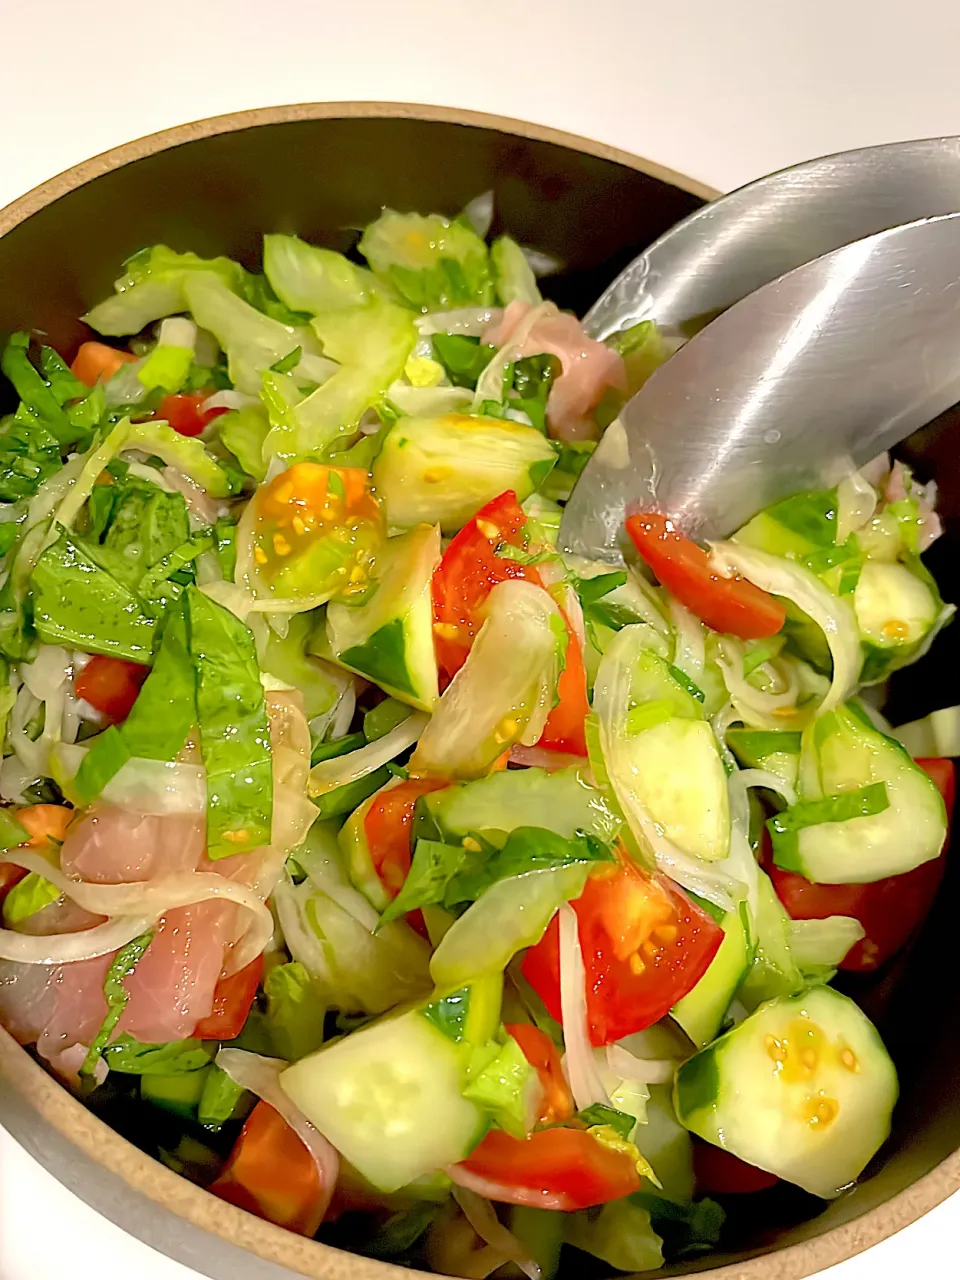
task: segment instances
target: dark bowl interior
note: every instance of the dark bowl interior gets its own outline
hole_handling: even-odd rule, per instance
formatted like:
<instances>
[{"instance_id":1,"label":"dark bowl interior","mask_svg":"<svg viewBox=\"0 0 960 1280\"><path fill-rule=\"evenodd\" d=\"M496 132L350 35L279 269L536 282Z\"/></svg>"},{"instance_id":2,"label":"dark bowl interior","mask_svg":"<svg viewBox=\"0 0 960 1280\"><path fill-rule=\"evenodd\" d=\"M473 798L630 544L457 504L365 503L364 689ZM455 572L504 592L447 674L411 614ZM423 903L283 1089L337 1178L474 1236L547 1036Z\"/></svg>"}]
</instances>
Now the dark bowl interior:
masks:
<instances>
[{"instance_id":1,"label":"dark bowl interior","mask_svg":"<svg viewBox=\"0 0 960 1280\"><path fill-rule=\"evenodd\" d=\"M189 139L145 140L124 164L92 162L93 181L56 180L38 194L36 211L21 221L12 209L0 240L0 332L32 328L68 355L87 334L77 317L109 290L125 256L158 240L180 250L229 255L256 269L263 231L294 232L311 241L346 251L382 205L455 214L469 199L490 188L495 192L496 227L553 256L562 266L544 287L561 305L582 311L641 248L700 204L700 198L631 161L575 139L548 141L543 131L457 122L458 112L427 120L411 110L356 109L344 118L304 107L273 123L234 118L183 131ZM937 906L920 936L887 973L846 985L874 1017L898 1064L903 1089L891 1140L856 1191L828 1206L784 1185L740 1203L729 1197L729 1222L723 1255L675 1266L663 1274L687 1274L797 1244L871 1212L936 1166L960 1145L960 1094L954 1065L960 1053L960 995L942 976L952 971L947 914L960 874L955 859ZM941 486L948 531L928 559L947 599L960 597L957 543L960 532L960 469L948 415L913 438L905 451L924 479L935 476ZM900 721L959 700L950 630L919 667L895 681L891 697ZM30 1126L14 1126L42 1158L43 1142L30 1142ZM162 1246L177 1254L177 1241Z\"/></svg>"}]
</instances>

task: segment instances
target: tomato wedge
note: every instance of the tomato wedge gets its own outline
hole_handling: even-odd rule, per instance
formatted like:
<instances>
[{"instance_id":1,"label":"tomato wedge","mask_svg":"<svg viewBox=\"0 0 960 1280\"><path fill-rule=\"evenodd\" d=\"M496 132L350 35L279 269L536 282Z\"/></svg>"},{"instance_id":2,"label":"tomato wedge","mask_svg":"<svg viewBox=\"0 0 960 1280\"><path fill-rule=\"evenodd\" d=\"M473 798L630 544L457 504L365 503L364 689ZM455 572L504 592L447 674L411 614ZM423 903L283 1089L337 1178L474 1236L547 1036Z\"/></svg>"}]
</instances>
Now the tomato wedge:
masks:
<instances>
[{"instance_id":1,"label":"tomato wedge","mask_svg":"<svg viewBox=\"0 0 960 1280\"><path fill-rule=\"evenodd\" d=\"M628 517L625 527L638 551L662 585L712 629L747 639L755 639L774 635L782 629L786 616L784 606L774 597L741 577L724 578L711 569L707 552L677 531L669 518L657 513L642 513Z\"/></svg>"},{"instance_id":2,"label":"tomato wedge","mask_svg":"<svg viewBox=\"0 0 960 1280\"><path fill-rule=\"evenodd\" d=\"M94 655L74 679L75 694L86 701L104 716L109 723L116 724L126 719L150 671L147 665L105 655Z\"/></svg>"},{"instance_id":3,"label":"tomato wedge","mask_svg":"<svg viewBox=\"0 0 960 1280\"><path fill-rule=\"evenodd\" d=\"M724 935L721 927L665 876L648 874L623 857L619 865L594 872L589 878L582 896L573 903L586 974L587 1014L592 1044L599 1046L613 1043L658 1021L699 981L719 948ZM554 918L540 942L526 953L521 969L554 1018L561 1021L558 917Z\"/></svg>"},{"instance_id":4,"label":"tomato wedge","mask_svg":"<svg viewBox=\"0 0 960 1280\"><path fill-rule=\"evenodd\" d=\"M551 710L537 745L547 749L587 757L585 723L589 708L586 673L581 642L564 614L568 629L568 640L565 655L565 665L558 682L558 704Z\"/></svg>"},{"instance_id":5,"label":"tomato wedge","mask_svg":"<svg viewBox=\"0 0 960 1280\"><path fill-rule=\"evenodd\" d=\"M191 393L167 394L161 401L155 415L158 420L164 420L181 435L190 437L199 436L210 421L214 418L229 411L224 407L217 407L206 411L203 406L211 394L208 390Z\"/></svg>"},{"instance_id":6,"label":"tomato wedge","mask_svg":"<svg viewBox=\"0 0 960 1280\"><path fill-rule=\"evenodd\" d=\"M71 371L78 380L91 387L99 380L105 382L116 373L123 364L136 361L137 357L131 353L118 350L104 343L92 341L81 344L71 365Z\"/></svg>"},{"instance_id":7,"label":"tomato wedge","mask_svg":"<svg viewBox=\"0 0 960 1280\"><path fill-rule=\"evenodd\" d=\"M866 973L876 969L902 948L929 911L946 869L947 847L939 856L904 874L862 884L816 884L795 873L782 870L774 864L767 848L763 861L780 901L792 919L822 919L834 915L848 915L860 921L867 934L848 953L840 965L841 969ZM955 768L952 760L933 758L916 760L935 782L943 797L949 818L952 813L955 795Z\"/></svg>"},{"instance_id":8,"label":"tomato wedge","mask_svg":"<svg viewBox=\"0 0 960 1280\"><path fill-rule=\"evenodd\" d=\"M505 1031L516 1040L530 1065L536 1069L544 1094L538 1119L540 1124L556 1124L568 1119L574 1114L575 1109L573 1097L562 1068L559 1051L548 1035L529 1022L505 1024Z\"/></svg>"},{"instance_id":9,"label":"tomato wedge","mask_svg":"<svg viewBox=\"0 0 960 1280\"><path fill-rule=\"evenodd\" d=\"M41 849L51 841L60 843L64 840L68 826L77 813L73 808L52 804L37 804L16 810L14 816L31 838L21 847ZM9 863L0 865L0 906L8 892L28 874L26 869Z\"/></svg>"},{"instance_id":10,"label":"tomato wedge","mask_svg":"<svg viewBox=\"0 0 960 1280\"><path fill-rule=\"evenodd\" d=\"M542 585L534 568L497 555L497 549L504 545L523 547L526 517L513 491L509 489L491 501L456 534L445 552L432 580L435 648L443 682L448 683L465 662L474 638L482 623L480 609L494 586L509 579L522 579Z\"/></svg>"},{"instance_id":11,"label":"tomato wedge","mask_svg":"<svg viewBox=\"0 0 960 1280\"><path fill-rule=\"evenodd\" d=\"M444 787L446 783L438 779L412 778L401 782L396 786L377 794L364 817L364 831L374 868L389 896L395 898L404 884L410 868L412 855L411 838L414 809L417 799L421 796Z\"/></svg>"},{"instance_id":12,"label":"tomato wedge","mask_svg":"<svg viewBox=\"0 0 960 1280\"><path fill-rule=\"evenodd\" d=\"M535 1132L523 1140L514 1138L499 1130L491 1130L466 1160L458 1166L488 1184L484 1192L489 1198L503 1202L569 1211L586 1208L630 1195L639 1189L640 1177L635 1163L626 1152L605 1146L586 1130L558 1127Z\"/></svg>"},{"instance_id":13,"label":"tomato wedge","mask_svg":"<svg viewBox=\"0 0 960 1280\"><path fill-rule=\"evenodd\" d=\"M308 1150L295 1132L274 1108L261 1100L250 1114L220 1176L209 1188L213 1194L247 1211L287 1229L312 1238L322 1222L327 1200L317 1166Z\"/></svg>"},{"instance_id":14,"label":"tomato wedge","mask_svg":"<svg viewBox=\"0 0 960 1280\"><path fill-rule=\"evenodd\" d=\"M263 974L263 956L261 955L237 972L219 979L215 988L211 1013L197 1023L194 1033L195 1038L215 1040L230 1040L239 1035L246 1021Z\"/></svg>"},{"instance_id":15,"label":"tomato wedge","mask_svg":"<svg viewBox=\"0 0 960 1280\"><path fill-rule=\"evenodd\" d=\"M752 1193L768 1189L778 1183L778 1177L743 1161L731 1153L719 1147L694 1139L693 1144L693 1162L698 1194L715 1195Z\"/></svg>"}]
</instances>

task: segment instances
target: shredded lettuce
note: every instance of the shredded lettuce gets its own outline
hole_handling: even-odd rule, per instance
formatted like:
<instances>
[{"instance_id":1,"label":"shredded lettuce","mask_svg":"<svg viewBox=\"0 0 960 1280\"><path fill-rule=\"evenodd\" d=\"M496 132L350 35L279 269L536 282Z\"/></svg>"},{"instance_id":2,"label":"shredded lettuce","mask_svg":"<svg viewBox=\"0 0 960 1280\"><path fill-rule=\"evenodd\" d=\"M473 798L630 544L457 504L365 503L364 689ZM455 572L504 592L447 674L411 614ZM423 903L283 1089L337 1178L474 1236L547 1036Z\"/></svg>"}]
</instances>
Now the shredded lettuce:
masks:
<instances>
[{"instance_id":1,"label":"shredded lettuce","mask_svg":"<svg viewBox=\"0 0 960 1280\"><path fill-rule=\"evenodd\" d=\"M198 271L185 279L184 292L190 311L198 325L214 334L226 353L230 378L239 391L254 395L259 394L262 377L272 366L299 347L302 353L294 372L298 381L306 384L322 382L336 369L332 362L320 355L317 341L309 330L287 325L262 313L238 296L216 275Z\"/></svg>"},{"instance_id":2,"label":"shredded lettuce","mask_svg":"<svg viewBox=\"0 0 960 1280\"><path fill-rule=\"evenodd\" d=\"M203 259L192 253L178 253L163 245L156 245L136 253L124 263L124 272L115 283L116 294L93 308L83 318L90 327L105 335L118 336L137 333L152 321L190 309L184 287L187 278L196 273L211 274L221 281L226 289L239 293L243 291L245 272L238 264L227 258Z\"/></svg>"},{"instance_id":3,"label":"shredded lettuce","mask_svg":"<svg viewBox=\"0 0 960 1280\"><path fill-rule=\"evenodd\" d=\"M504 306L517 299L534 306L539 304L542 300L535 276L519 245L509 235L502 235L493 242L490 251L490 257L496 291L500 303Z\"/></svg>"},{"instance_id":4,"label":"shredded lettuce","mask_svg":"<svg viewBox=\"0 0 960 1280\"><path fill-rule=\"evenodd\" d=\"M365 304L381 292L381 287L370 271L359 267L337 252L309 244L293 235L266 234L263 246L264 272L278 297L291 309L312 315Z\"/></svg>"},{"instance_id":5,"label":"shredded lettuce","mask_svg":"<svg viewBox=\"0 0 960 1280\"><path fill-rule=\"evenodd\" d=\"M423 312L492 303L494 296L487 246L470 225L460 220L450 221L438 215L401 214L386 208L378 219L366 228L358 246L376 276L397 290L410 305Z\"/></svg>"}]
</instances>

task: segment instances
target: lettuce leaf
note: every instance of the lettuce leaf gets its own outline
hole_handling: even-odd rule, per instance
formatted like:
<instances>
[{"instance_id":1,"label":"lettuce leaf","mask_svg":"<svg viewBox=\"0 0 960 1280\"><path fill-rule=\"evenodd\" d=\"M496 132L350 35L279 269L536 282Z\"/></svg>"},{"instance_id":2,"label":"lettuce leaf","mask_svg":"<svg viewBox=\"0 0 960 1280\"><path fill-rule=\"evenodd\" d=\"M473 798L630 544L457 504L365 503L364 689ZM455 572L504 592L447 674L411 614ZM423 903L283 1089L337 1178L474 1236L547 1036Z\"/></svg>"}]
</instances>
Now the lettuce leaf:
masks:
<instances>
[{"instance_id":1,"label":"lettuce leaf","mask_svg":"<svg viewBox=\"0 0 960 1280\"><path fill-rule=\"evenodd\" d=\"M438 215L402 214L386 208L378 219L366 228L358 246L376 276L393 286L410 305L422 311L446 310L473 305L490 305L495 298L487 245L469 225L460 220L450 221Z\"/></svg>"},{"instance_id":2,"label":"lettuce leaf","mask_svg":"<svg viewBox=\"0 0 960 1280\"><path fill-rule=\"evenodd\" d=\"M267 233L264 237L263 256L265 275L279 298L291 309L313 315L366 303L381 291L381 287L371 272L352 263L340 253L307 243L296 236Z\"/></svg>"},{"instance_id":3,"label":"lettuce leaf","mask_svg":"<svg viewBox=\"0 0 960 1280\"><path fill-rule=\"evenodd\" d=\"M225 257L204 259L191 252L179 253L161 244L138 251L124 263L124 271L115 283L116 293L93 308L82 319L99 333L114 336L136 334L151 322L189 309L184 286L190 275L198 273L211 273L222 281L225 288L238 294L244 291L246 274L240 265Z\"/></svg>"}]
</instances>

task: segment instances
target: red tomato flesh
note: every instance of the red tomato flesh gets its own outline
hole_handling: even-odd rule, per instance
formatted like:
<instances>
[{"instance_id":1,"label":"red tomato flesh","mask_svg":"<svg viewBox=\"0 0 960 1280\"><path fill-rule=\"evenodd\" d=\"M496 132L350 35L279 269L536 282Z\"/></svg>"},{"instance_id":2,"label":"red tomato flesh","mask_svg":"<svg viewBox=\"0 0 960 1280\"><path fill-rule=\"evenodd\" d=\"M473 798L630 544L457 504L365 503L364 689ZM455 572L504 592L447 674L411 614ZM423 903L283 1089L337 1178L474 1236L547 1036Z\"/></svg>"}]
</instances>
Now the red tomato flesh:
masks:
<instances>
[{"instance_id":1,"label":"red tomato flesh","mask_svg":"<svg viewBox=\"0 0 960 1280\"><path fill-rule=\"evenodd\" d=\"M556 1124L568 1119L574 1114L575 1108L571 1091L563 1071L559 1051L548 1035L529 1022L505 1024L505 1031L516 1040L529 1064L536 1069L544 1094L538 1119L540 1124Z\"/></svg>"},{"instance_id":2,"label":"red tomato flesh","mask_svg":"<svg viewBox=\"0 0 960 1280\"><path fill-rule=\"evenodd\" d=\"M847 915L859 920L867 935L854 945L840 964L841 969L866 973L876 969L902 948L929 911L945 872L947 852L946 846L940 856L906 873L863 884L818 884L775 866L767 848L763 861L780 901L792 919L823 919L833 915ZM955 770L953 760L921 759L916 762L931 776L943 796L949 820L952 813L955 795Z\"/></svg>"},{"instance_id":3,"label":"red tomato flesh","mask_svg":"<svg viewBox=\"0 0 960 1280\"><path fill-rule=\"evenodd\" d=\"M247 1211L287 1229L312 1238L322 1222L325 1197L316 1163L299 1137L274 1108L261 1101L256 1106L245 1123L221 1176L208 1188L213 1194Z\"/></svg>"},{"instance_id":4,"label":"red tomato flesh","mask_svg":"<svg viewBox=\"0 0 960 1280\"><path fill-rule=\"evenodd\" d=\"M785 609L776 598L741 577L724 578L711 569L707 552L677 531L669 518L657 513L641 513L627 518L626 529L638 551L662 585L712 629L747 639L755 639L774 635L782 629L786 616Z\"/></svg>"},{"instance_id":5,"label":"red tomato flesh","mask_svg":"<svg viewBox=\"0 0 960 1280\"><path fill-rule=\"evenodd\" d=\"M127 718L151 669L146 665L105 655L94 655L74 680L75 693L96 709L112 724L120 723Z\"/></svg>"},{"instance_id":6,"label":"red tomato flesh","mask_svg":"<svg viewBox=\"0 0 960 1280\"><path fill-rule=\"evenodd\" d=\"M504 545L523 547L526 516L511 489L491 501L456 534L445 552L432 580L435 649L443 683L448 683L463 665L482 622L480 610L494 586L509 579L522 579L542 585L535 569L497 555L497 549Z\"/></svg>"},{"instance_id":7,"label":"red tomato flesh","mask_svg":"<svg viewBox=\"0 0 960 1280\"><path fill-rule=\"evenodd\" d=\"M627 1153L604 1146L586 1130L559 1127L537 1131L524 1140L514 1138L499 1130L491 1130L460 1167L496 1185L489 1190L490 1197L507 1203L524 1204L541 1203L543 1207L571 1211L605 1203L631 1194L639 1189L640 1178L634 1162Z\"/></svg>"},{"instance_id":8,"label":"red tomato flesh","mask_svg":"<svg viewBox=\"0 0 960 1280\"><path fill-rule=\"evenodd\" d=\"M219 979L215 988L211 1013L197 1023L194 1034L198 1039L230 1040L239 1035L246 1021L263 974L263 959L261 955L237 972Z\"/></svg>"},{"instance_id":9,"label":"red tomato flesh","mask_svg":"<svg viewBox=\"0 0 960 1280\"><path fill-rule=\"evenodd\" d=\"M750 1193L766 1190L778 1183L779 1179L774 1175L747 1163L722 1148L694 1139L693 1146L693 1161L698 1193L705 1195L716 1195Z\"/></svg>"},{"instance_id":10,"label":"red tomato flesh","mask_svg":"<svg viewBox=\"0 0 960 1280\"><path fill-rule=\"evenodd\" d=\"M658 1021L700 981L725 936L720 926L664 875L649 875L624 858L617 867L605 867L591 874L581 897L572 904L578 918L578 931L586 975L587 1010L591 1041L596 1047L613 1043ZM559 921L555 916L540 942L526 953L522 966L523 973L544 1002L550 1015L560 1022Z\"/></svg>"},{"instance_id":11,"label":"red tomato flesh","mask_svg":"<svg viewBox=\"0 0 960 1280\"><path fill-rule=\"evenodd\" d=\"M412 854L412 826L416 801L419 797L448 785L441 780L422 778L401 781L397 786L381 792L374 798L364 818L364 832L374 868L388 896L392 899L398 895L409 872Z\"/></svg>"},{"instance_id":12,"label":"red tomato flesh","mask_svg":"<svg viewBox=\"0 0 960 1280\"><path fill-rule=\"evenodd\" d=\"M557 693L559 701L549 714L542 735L536 745L559 752L587 757L585 723L589 708L586 673L583 658L583 651L578 637L570 626L565 616L568 628L568 637L564 669L559 677Z\"/></svg>"},{"instance_id":13,"label":"red tomato flesh","mask_svg":"<svg viewBox=\"0 0 960 1280\"><path fill-rule=\"evenodd\" d=\"M211 393L205 391L201 392L169 394L162 399L156 413L156 419L167 421L170 426L180 434L190 437L199 436L213 418L229 411L224 407L217 407L211 410L204 410L203 406Z\"/></svg>"}]
</instances>

